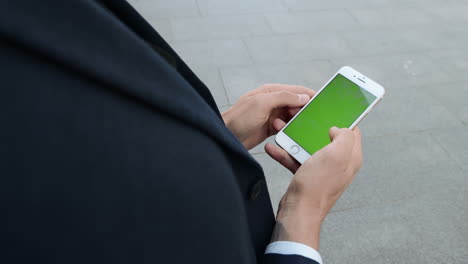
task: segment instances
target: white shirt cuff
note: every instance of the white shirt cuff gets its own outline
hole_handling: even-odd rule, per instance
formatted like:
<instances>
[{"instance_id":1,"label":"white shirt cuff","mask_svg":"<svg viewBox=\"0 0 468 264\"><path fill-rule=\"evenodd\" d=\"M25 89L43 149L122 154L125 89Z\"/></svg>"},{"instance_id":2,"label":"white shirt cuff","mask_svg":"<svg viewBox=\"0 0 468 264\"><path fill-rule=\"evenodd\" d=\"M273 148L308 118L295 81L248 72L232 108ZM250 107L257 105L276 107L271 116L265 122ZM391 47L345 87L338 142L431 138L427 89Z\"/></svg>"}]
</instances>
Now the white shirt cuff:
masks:
<instances>
[{"instance_id":1,"label":"white shirt cuff","mask_svg":"<svg viewBox=\"0 0 468 264\"><path fill-rule=\"evenodd\" d=\"M313 260L321 264L322 264L322 259L319 253L314 249L306 245L300 243L287 241L275 241L277 242L270 243L265 250L265 254L270 254L293 255L299 255Z\"/></svg>"}]
</instances>

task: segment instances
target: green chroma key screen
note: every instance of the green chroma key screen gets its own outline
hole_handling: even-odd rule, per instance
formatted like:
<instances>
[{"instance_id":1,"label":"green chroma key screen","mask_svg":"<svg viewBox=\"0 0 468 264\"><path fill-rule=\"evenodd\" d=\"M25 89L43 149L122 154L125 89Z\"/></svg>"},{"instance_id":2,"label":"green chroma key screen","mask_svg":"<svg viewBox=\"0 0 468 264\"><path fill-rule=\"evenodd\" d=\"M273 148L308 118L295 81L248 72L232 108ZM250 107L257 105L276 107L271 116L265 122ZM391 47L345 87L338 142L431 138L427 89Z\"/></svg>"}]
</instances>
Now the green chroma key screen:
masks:
<instances>
[{"instance_id":1,"label":"green chroma key screen","mask_svg":"<svg viewBox=\"0 0 468 264\"><path fill-rule=\"evenodd\" d=\"M329 129L334 126L341 128L350 127L354 122L368 107L376 98L376 97L342 75L338 74L290 124L284 129L284 133L286 134L310 154L312 154L330 143L329 133Z\"/></svg>"}]
</instances>

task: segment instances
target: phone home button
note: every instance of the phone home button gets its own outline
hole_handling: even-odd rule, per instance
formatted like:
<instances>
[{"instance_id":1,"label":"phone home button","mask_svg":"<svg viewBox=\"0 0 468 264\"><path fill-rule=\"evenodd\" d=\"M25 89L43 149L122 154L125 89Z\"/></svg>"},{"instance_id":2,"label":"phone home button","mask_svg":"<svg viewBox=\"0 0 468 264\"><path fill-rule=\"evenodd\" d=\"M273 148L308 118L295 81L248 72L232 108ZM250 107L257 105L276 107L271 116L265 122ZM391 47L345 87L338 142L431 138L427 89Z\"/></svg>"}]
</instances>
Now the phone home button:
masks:
<instances>
[{"instance_id":1,"label":"phone home button","mask_svg":"<svg viewBox=\"0 0 468 264\"><path fill-rule=\"evenodd\" d=\"M299 147L296 145L294 145L290 147L290 150L291 154L297 154L299 151Z\"/></svg>"}]
</instances>

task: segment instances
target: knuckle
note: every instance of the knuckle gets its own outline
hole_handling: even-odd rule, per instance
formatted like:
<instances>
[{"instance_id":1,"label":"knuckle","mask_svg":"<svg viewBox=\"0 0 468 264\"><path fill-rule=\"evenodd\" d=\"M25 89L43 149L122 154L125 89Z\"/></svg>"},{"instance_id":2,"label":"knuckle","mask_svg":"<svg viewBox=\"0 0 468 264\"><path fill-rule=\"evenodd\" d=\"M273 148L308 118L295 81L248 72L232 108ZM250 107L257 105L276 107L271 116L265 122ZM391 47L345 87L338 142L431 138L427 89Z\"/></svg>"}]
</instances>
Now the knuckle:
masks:
<instances>
[{"instance_id":1,"label":"knuckle","mask_svg":"<svg viewBox=\"0 0 468 264\"><path fill-rule=\"evenodd\" d=\"M343 131L343 135L347 137L348 138L353 138L354 140L354 134L352 130L348 128L344 128Z\"/></svg>"},{"instance_id":2,"label":"knuckle","mask_svg":"<svg viewBox=\"0 0 468 264\"><path fill-rule=\"evenodd\" d=\"M281 91L277 94L282 98L290 98L294 95L293 94L287 91Z\"/></svg>"},{"instance_id":3,"label":"knuckle","mask_svg":"<svg viewBox=\"0 0 468 264\"><path fill-rule=\"evenodd\" d=\"M350 144L350 145L354 145L355 139L354 133L349 129L348 130L347 128L342 130L342 134L343 140Z\"/></svg>"},{"instance_id":4,"label":"knuckle","mask_svg":"<svg viewBox=\"0 0 468 264\"><path fill-rule=\"evenodd\" d=\"M262 100L262 96L254 96L250 98L250 101L252 108L257 108L263 106L265 102L265 100Z\"/></svg>"},{"instance_id":5,"label":"knuckle","mask_svg":"<svg viewBox=\"0 0 468 264\"><path fill-rule=\"evenodd\" d=\"M286 91L280 91L275 93L272 96L272 100L274 100L275 104L288 104L295 103L295 100L297 96Z\"/></svg>"},{"instance_id":6,"label":"knuckle","mask_svg":"<svg viewBox=\"0 0 468 264\"><path fill-rule=\"evenodd\" d=\"M261 87L267 91L267 92L271 92L274 91L274 90L277 85L277 84L272 83L268 83L261 86Z\"/></svg>"},{"instance_id":7,"label":"knuckle","mask_svg":"<svg viewBox=\"0 0 468 264\"><path fill-rule=\"evenodd\" d=\"M279 162L282 162L283 163L287 161L287 154L283 152L282 152L279 158Z\"/></svg>"}]
</instances>

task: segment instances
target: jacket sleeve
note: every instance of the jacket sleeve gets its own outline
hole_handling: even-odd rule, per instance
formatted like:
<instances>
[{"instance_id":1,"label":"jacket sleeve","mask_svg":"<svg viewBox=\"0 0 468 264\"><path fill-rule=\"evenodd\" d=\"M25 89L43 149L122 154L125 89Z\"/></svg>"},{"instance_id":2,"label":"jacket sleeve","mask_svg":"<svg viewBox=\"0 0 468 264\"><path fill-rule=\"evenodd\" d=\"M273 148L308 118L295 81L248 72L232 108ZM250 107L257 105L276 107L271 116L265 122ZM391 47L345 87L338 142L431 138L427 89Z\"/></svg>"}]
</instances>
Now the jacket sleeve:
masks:
<instances>
[{"instance_id":1,"label":"jacket sleeve","mask_svg":"<svg viewBox=\"0 0 468 264\"><path fill-rule=\"evenodd\" d=\"M314 260L298 255L291 255L271 254L266 254L264 263L267 264L320 264Z\"/></svg>"}]
</instances>

